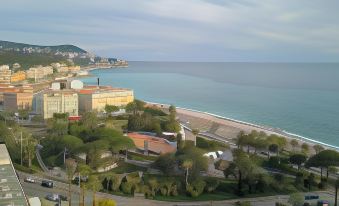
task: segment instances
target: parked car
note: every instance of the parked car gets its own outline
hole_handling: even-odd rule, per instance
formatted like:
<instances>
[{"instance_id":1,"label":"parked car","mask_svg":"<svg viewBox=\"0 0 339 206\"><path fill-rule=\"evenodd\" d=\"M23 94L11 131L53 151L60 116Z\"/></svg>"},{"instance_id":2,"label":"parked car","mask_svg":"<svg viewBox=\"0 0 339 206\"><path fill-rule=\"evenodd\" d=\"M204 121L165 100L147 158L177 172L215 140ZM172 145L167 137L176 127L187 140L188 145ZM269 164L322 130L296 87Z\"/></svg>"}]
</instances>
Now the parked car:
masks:
<instances>
[{"instance_id":1,"label":"parked car","mask_svg":"<svg viewBox=\"0 0 339 206\"><path fill-rule=\"evenodd\" d=\"M54 186L54 185L53 181L47 180L42 180L41 185L41 186L51 188L55 187Z\"/></svg>"},{"instance_id":2,"label":"parked car","mask_svg":"<svg viewBox=\"0 0 339 206\"><path fill-rule=\"evenodd\" d=\"M30 183L34 183L37 181L33 178L31 177L27 177L23 180L26 182Z\"/></svg>"},{"instance_id":3,"label":"parked car","mask_svg":"<svg viewBox=\"0 0 339 206\"><path fill-rule=\"evenodd\" d=\"M48 194L45 198L48 200L57 202L58 200L59 202L59 195L57 194Z\"/></svg>"}]
</instances>

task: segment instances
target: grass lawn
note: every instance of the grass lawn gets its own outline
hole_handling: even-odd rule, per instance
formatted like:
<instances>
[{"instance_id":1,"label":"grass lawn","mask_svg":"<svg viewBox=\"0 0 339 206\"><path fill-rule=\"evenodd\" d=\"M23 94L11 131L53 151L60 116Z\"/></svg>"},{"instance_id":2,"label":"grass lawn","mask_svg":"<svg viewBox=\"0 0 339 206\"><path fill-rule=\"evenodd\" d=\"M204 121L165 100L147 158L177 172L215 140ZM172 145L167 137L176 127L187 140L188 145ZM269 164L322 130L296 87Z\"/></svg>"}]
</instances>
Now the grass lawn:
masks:
<instances>
[{"instance_id":1,"label":"grass lawn","mask_svg":"<svg viewBox=\"0 0 339 206\"><path fill-rule=\"evenodd\" d=\"M118 163L119 166L109 171L109 172L113 172L119 174L126 173L130 173L136 171L146 171L147 169L148 168L141 167L121 161L121 162Z\"/></svg>"},{"instance_id":2,"label":"grass lawn","mask_svg":"<svg viewBox=\"0 0 339 206\"><path fill-rule=\"evenodd\" d=\"M148 160L150 161L154 161L158 158L155 156L149 156L141 154L136 153L128 152L128 159L136 160L141 161Z\"/></svg>"},{"instance_id":3,"label":"grass lawn","mask_svg":"<svg viewBox=\"0 0 339 206\"><path fill-rule=\"evenodd\" d=\"M117 120L109 119L105 122L105 126L108 128L117 129L115 130L122 131L123 129L123 127L127 127L128 121L129 120Z\"/></svg>"}]
</instances>

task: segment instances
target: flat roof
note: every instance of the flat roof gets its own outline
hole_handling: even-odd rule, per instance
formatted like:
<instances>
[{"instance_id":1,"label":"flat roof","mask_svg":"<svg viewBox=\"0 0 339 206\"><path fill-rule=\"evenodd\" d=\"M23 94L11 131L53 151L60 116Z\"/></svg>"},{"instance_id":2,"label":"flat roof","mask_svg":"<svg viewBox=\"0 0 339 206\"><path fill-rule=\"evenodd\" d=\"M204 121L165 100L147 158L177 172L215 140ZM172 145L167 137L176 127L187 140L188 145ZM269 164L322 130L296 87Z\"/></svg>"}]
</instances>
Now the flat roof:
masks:
<instances>
[{"instance_id":1,"label":"flat roof","mask_svg":"<svg viewBox=\"0 0 339 206\"><path fill-rule=\"evenodd\" d=\"M0 205L23 206L27 206L28 204L20 183L18 179L8 152L7 148L5 144L0 144Z\"/></svg>"}]
</instances>

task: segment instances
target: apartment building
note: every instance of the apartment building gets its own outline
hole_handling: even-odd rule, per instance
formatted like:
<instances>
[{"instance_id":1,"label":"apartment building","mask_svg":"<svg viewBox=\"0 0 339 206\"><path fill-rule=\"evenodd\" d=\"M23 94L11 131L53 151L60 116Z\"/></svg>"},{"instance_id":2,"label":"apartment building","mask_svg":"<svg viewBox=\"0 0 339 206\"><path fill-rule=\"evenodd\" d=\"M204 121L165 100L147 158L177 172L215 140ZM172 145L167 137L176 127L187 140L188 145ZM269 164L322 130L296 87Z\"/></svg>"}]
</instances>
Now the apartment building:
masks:
<instances>
[{"instance_id":1,"label":"apartment building","mask_svg":"<svg viewBox=\"0 0 339 206\"><path fill-rule=\"evenodd\" d=\"M36 97L36 112L42 114L44 119L47 119L52 118L54 113L68 113L70 117L71 116L78 116L78 94L75 92L71 90L60 90L56 91L54 90L50 90L40 94Z\"/></svg>"},{"instance_id":2,"label":"apartment building","mask_svg":"<svg viewBox=\"0 0 339 206\"><path fill-rule=\"evenodd\" d=\"M133 101L134 97L133 90L122 88L115 88L108 86L85 86L83 89L79 90L79 110L80 112L84 112L93 110L100 111L104 111L105 106L108 105L120 106L124 106Z\"/></svg>"},{"instance_id":3,"label":"apartment building","mask_svg":"<svg viewBox=\"0 0 339 206\"><path fill-rule=\"evenodd\" d=\"M0 84L10 84L11 82L11 77L12 71L10 70L8 65L1 65L0 68Z\"/></svg>"},{"instance_id":4,"label":"apartment building","mask_svg":"<svg viewBox=\"0 0 339 206\"><path fill-rule=\"evenodd\" d=\"M13 73L10 78L10 82L13 83L22 81L26 79L26 72L22 71L18 71L18 72Z\"/></svg>"},{"instance_id":5,"label":"apartment building","mask_svg":"<svg viewBox=\"0 0 339 206\"><path fill-rule=\"evenodd\" d=\"M26 78L29 79L41 79L47 76L48 75L53 74L53 68L50 66L44 66L46 67L39 66L41 67L36 67L28 68L30 69L26 71Z\"/></svg>"}]
</instances>

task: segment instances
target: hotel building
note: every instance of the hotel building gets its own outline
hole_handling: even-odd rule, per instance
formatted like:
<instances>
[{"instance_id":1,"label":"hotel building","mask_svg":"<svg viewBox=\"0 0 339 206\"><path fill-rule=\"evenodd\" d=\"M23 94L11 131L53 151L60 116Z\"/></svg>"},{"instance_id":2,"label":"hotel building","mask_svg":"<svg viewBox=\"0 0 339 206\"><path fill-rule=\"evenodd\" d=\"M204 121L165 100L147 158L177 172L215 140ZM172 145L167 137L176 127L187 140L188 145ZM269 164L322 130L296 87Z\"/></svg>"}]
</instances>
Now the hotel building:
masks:
<instances>
[{"instance_id":1,"label":"hotel building","mask_svg":"<svg viewBox=\"0 0 339 206\"><path fill-rule=\"evenodd\" d=\"M126 105L134 100L134 97L133 90L121 88L115 88L108 86L85 86L83 89L79 90L79 110L80 112L84 112L92 110L100 111L104 111L106 105L122 106Z\"/></svg>"}]
</instances>

